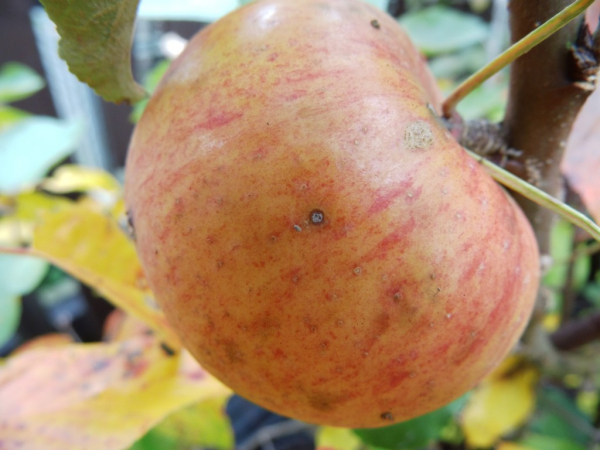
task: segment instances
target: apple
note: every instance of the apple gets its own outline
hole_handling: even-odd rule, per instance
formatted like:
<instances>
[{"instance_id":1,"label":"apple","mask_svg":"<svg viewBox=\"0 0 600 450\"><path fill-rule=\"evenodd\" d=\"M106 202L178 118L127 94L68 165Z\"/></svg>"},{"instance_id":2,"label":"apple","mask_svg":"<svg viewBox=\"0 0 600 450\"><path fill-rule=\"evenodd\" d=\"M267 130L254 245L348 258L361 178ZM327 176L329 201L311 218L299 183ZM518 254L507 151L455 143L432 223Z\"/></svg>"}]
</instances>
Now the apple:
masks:
<instances>
[{"instance_id":1,"label":"apple","mask_svg":"<svg viewBox=\"0 0 600 450\"><path fill-rule=\"evenodd\" d=\"M497 365L515 344L528 321L538 286L538 251L531 227L513 201L456 142L438 119L439 95L422 57L392 18L358 0L267 0L251 3L202 30L170 68L149 103L133 135L127 161L125 199L135 231L140 258L157 301L191 353L209 371L241 395L275 412L309 422L348 427L378 427L411 418L435 409L465 393Z\"/></svg>"}]
</instances>

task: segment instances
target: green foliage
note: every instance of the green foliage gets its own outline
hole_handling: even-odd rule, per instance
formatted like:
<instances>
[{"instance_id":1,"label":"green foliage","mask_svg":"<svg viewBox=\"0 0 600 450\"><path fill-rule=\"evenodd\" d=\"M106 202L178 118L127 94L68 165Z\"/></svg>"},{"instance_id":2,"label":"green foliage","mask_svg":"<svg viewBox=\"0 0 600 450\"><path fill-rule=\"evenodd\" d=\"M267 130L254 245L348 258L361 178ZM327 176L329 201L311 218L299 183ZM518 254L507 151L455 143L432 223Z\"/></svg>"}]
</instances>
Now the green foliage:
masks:
<instances>
[{"instance_id":1,"label":"green foliage","mask_svg":"<svg viewBox=\"0 0 600 450\"><path fill-rule=\"evenodd\" d=\"M133 445L129 450L162 450L166 449L189 450L200 448L222 449L224 450L233 448L233 434L226 416L223 410L223 401L219 399L213 399L196 404L183 409L173 414L151 430Z\"/></svg>"},{"instance_id":2,"label":"green foliage","mask_svg":"<svg viewBox=\"0 0 600 450\"><path fill-rule=\"evenodd\" d=\"M466 400L466 396L461 398L437 410L414 419L386 427L373 429L358 429L354 430L361 440L370 446L383 449L398 450L416 450L425 447L431 442L439 439L442 435L446 427L450 424L453 417L462 407Z\"/></svg>"},{"instance_id":3,"label":"green foliage","mask_svg":"<svg viewBox=\"0 0 600 450\"><path fill-rule=\"evenodd\" d=\"M22 110L7 106L3 103L24 99L44 87L44 81L35 71L21 64L7 63L0 71L0 192L15 192L39 181L52 167L72 153L80 134L80 125L49 117L33 116Z\"/></svg>"},{"instance_id":4,"label":"green foliage","mask_svg":"<svg viewBox=\"0 0 600 450\"><path fill-rule=\"evenodd\" d=\"M538 399L538 410L530 423L530 429L533 433L586 446L590 443L590 433L593 433L593 426L589 421L585 414L579 410L572 400L563 392L555 388L545 387L540 391Z\"/></svg>"},{"instance_id":5,"label":"green foliage","mask_svg":"<svg viewBox=\"0 0 600 450\"><path fill-rule=\"evenodd\" d=\"M7 106L0 104L0 132L27 117L31 116L30 114L20 109Z\"/></svg>"},{"instance_id":6,"label":"green foliage","mask_svg":"<svg viewBox=\"0 0 600 450\"><path fill-rule=\"evenodd\" d=\"M567 440L536 434L531 434L524 438L520 443L527 448L534 450L587 450L589 448Z\"/></svg>"},{"instance_id":7,"label":"green foliage","mask_svg":"<svg viewBox=\"0 0 600 450\"><path fill-rule=\"evenodd\" d=\"M80 135L81 129L79 123L69 123L50 117L30 117L19 121L0 134L0 191L9 192L15 192L39 181L48 171L52 167L72 153Z\"/></svg>"},{"instance_id":8,"label":"green foliage","mask_svg":"<svg viewBox=\"0 0 600 450\"><path fill-rule=\"evenodd\" d=\"M568 262L573 250L574 229L572 225L564 221L559 221L554 226L551 233L551 255L553 259L553 265L550 270L543 279L545 285L556 288L560 288L564 286L567 280L568 274Z\"/></svg>"},{"instance_id":9,"label":"green foliage","mask_svg":"<svg viewBox=\"0 0 600 450\"><path fill-rule=\"evenodd\" d=\"M43 0L42 2L49 16L56 25L60 37L59 54L67 63L71 72L91 87L106 100L117 103L134 103L144 98L146 94L141 86L137 84L133 78L130 62L130 53L136 12L139 0L99 0L95 1Z\"/></svg>"},{"instance_id":10,"label":"green foliage","mask_svg":"<svg viewBox=\"0 0 600 450\"><path fill-rule=\"evenodd\" d=\"M486 57L484 49L481 45L475 45L461 49L454 53L450 54L442 54L430 60L429 67L436 79L459 79L474 72L483 66L486 62Z\"/></svg>"},{"instance_id":11,"label":"green foliage","mask_svg":"<svg viewBox=\"0 0 600 450\"><path fill-rule=\"evenodd\" d=\"M16 331L19 325L21 316L21 301L19 297L10 295L0 292L0 347L7 343L12 337Z\"/></svg>"},{"instance_id":12,"label":"green foliage","mask_svg":"<svg viewBox=\"0 0 600 450\"><path fill-rule=\"evenodd\" d=\"M19 296L26 295L35 289L43 279L48 269L48 263L41 259L28 256L0 254L0 292L10 295Z\"/></svg>"},{"instance_id":13,"label":"green foliage","mask_svg":"<svg viewBox=\"0 0 600 450\"><path fill-rule=\"evenodd\" d=\"M413 41L422 52L430 56L446 53L462 49L468 46L483 42L489 34L489 26L476 16L463 13L442 5L437 5L411 12L400 18L399 22L406 29Z\"/></svg>"},{"instance_id":14,"label":"green foliage","mask_svg":"<svg viewBox=\"0 0 600 450\"><path fill-rule=\"evenodd\" d=\"M149 93L153 93L170 65L170 60L162 60L153 67L144 78L143 86ZM147 105L149 99L147 97L134 105L133 110L130 116L130 120L135 123L137 123L141 117L144 110Z\"/></svg>"},{"instance_id":15,"label":"green foliage","mask_svg":"<svg viewBox=\"0 0 600 450\"><path fill-rule=\"evenodd\" d=\"M0 69L0 103L8 103L24 99L34 94L40 90L45 86L44 80L34 71L28 67L22 64L14 62L4 64Z\"/></svg>"},{"instance_id":16,"label":"green foliage","mask_svg":"<svg viewBox=\"0 0 600 450\"><path fill-rule=\"evenodd\" d=\"M459 103L457 110L465 120L470 120L484 117L492 121L500 121L504 115L506 104L506 86L501 84L484 84L477 88Z\"/></svg>"},{"instance_id":17,"label":"green foliage","mask_svg":"<svg viewBox=\"0 0 600 450\"><path fill-rule=\"evenodd\" d=\"M13 336L19 324L21 315L21 304L20 297L29 293L37 287L44 277L48 268L48 263L40 259L26 256L18 256L14 255L0 254L0 347L8 341Z\"/></svg>"}]
</instances>

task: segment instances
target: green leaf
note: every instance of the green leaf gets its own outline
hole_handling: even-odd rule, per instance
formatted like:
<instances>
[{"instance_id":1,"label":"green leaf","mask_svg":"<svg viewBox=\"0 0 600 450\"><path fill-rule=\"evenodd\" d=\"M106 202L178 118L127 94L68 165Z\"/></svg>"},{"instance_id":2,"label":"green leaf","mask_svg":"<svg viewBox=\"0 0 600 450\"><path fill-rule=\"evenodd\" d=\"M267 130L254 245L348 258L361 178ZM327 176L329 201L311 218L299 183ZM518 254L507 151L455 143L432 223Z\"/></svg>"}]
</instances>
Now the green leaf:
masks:
<instances>
[{"instance_id":1,"label":"green leaf","mask_svg":"<svg viewBox=\"0 0 600 450\"><path fill-rule=\"evenodd\" d=\"M388 1L389 0L365 0L366 2L378 8L383 11L387 11Z\"/></svg>"},{"instance_id":2,"label":"green leaf","mask_svg":"<svg viewBox=\"0 0 600 450\"><path fill-rule=\"evenodd\" d=\"M557 389L546 387L539 392L538 399L537 411L530 423L530 430L535 433L548 437L580 444L584 446L589 443L590 434L594 433L594 427L589 421L588 417L581 411L577 407L571 399L561 391Z\"/></svg>"},{"instance_id":3,"label":"green leaf","mask_svg":"<svg viewBox=\"0 0 600 450\"><path fill-rule=\"evenodd\" d=\"M482 42L487 38L489 31L489 26L482 20L476 16L463 13L451 8L440 5L436 5L405 14L399 21L419 49L427 55L435 55L455 51Z\"/></svg>"},{"instance_id":4,"label":"green leaf","mask_svg":"<svg viewBox=\"0 0 600 450\"><path fill-rule=\"evenodd\" d=\"M573 286L576 291L579 291L584 288L589 278L591 270L591 257L588 255L583 255L576 258L573 264ZM585 248L580 246L578 249Z\"/></svg>"},{"instance_id":5,"label":"green leaf","mask_svg":"<svg viewBox=\"0 0 600 450\"><path fill-rule=\"evenodd\" d=\"M444 428L450 423L452 416L460 410L466 401L466 397L462 397L444 407L419 417L411 420L386 427L373 429L357 429L353 431L368 445L377 447L382 449L401 450L408 450L419 449L428 445L430 442L438 439L442 433Z\"/></svg>"},{"instance_id":6,"label":"green leaf","mask_svg":"<svg viewBox=\"0 0 600 450\"><path fill-rule=\"evenodd\" d=\"M475 89L464 100L460 102L457 108L458 112L467 120L486 118L493 121L500 121L504 115L507 99L507 86L499 85L489 85L485 84Z\"/></svg>"},{"instance_id":7,"label":"green leaf","mask_svg":"<svg viewBox=\"0 0 600 450\"><path fill-rule=\"evenodd\" d=\"M596 306L600 308L600 283L592 282L585 286L583 293L587 300Z\"/></svg>"},{"instance_id":8,"label":"green leaf","mask_svg":"<svg viewBox=\"0 0 600 450\"><path fill-rule=\"evenodd\" d=\"M33 257L27 256L4 254L0 254L0 293L12 296L20 296L28 294L36 288L42 280L47 272L48 268L48 263L41 259Z\"/></svg>"},{"instance_id":9,"label":"green leaf","mask_svg":"<svg viewBox=\"0 0 600 450\"><path fill-rule=\"evenodd\" d=\"M59 54L67 62L69 69L81 81L86 83L107 101L118 103L134 103L144 98L146 94L141 86L137 84L133 78L130 61L130 53L136 12L139 0L106 0L86 1L64 0L41 0L49 16L56 25L61 39L59 45Z\"/></svg>"},{"instance_id":10,"label":"green leaf","mask_svg":"<svg viewBox=\"0 0 600 450\"><path fill-rule=\"evenodd\" d=\"M0 292L0 347L7 343L12 337L18 328L20 320L22 307L20 298L16 296L12 296Z\"/></svg>"},{"instance_id":11,"label":"green leaf","mask_svg":"<svg viewBox=\"0 0 600 450\"><path fill-rule=\"evenodd\" d=\"M149 71L144 80L144 86L149 93L153 93L162 78L170 65L171 61L167 60L163 60L159 62ZM130 116L130 120L134 123L137 123L141 117L144 110L147 105L149 99L147 97L134 105L133 110Z\"/></svg>"},{"instance_id":12,"label":"green leaf","mask_svg":"<svg viewBox=\"0 0 600 450\"><path fill-rule=\"evenodd\" d=\"M486 62L486 54L483 46L478 45L469 47L456 53L440 55L429 61L429 67L433 73L436 79L445 79L456 80L462 77L467 76L475 72L480 68L484 66Z\"/></svg>"},{"instance_id":13,"label":"green leaf","mask_svg":"<svg viewBox=\"0 0 600 450\"><path fill-rule=\"evenodd\" d=\"M27 185L39 182L50 168L72 153L80 135L80 123L70 123L49 117L31 117L17 123L0 134L0 191L13 192L20 190Z\"/></svg>"},{"instance_id":14,"label":"green leaf","mask_svg":"<svg viewBox=\"0 0 600 450\"><path fill-rule=\"evenodd\" d=\"M31 116L31 114L19 109L7 106L1 105L0 103L0 133L7 128L26 118Z\"/></svg>"},{"instance_id":15,"label":"green leaf","mask_svg":"<svg viewBox=\"0 0 600 450\"><path fill-rule=\"evenodd\" d=\"M550 245L551 253L554 263L543 279L543 283L547 286L557 288L562 288L567 281L568 273L568 266L567 262L570 258L573 251L574 228L571 224L562 220L555 224L551 232L551 241Z\"/></svg>"},{"instance_id":16,"label":"green leaf","mask_svg":"<svg viewBox=\"0 0 600 450\"><path fill-rule=\"evenodd\" d=\"M535 434L531 434L518 443L533 450L585 450L589 448L575 443L567 440L559 439L553 437Z\"/></svg>"},{"instance_id":17,"label":"green leaf","mask_svg":"<svg viewBox=\"0 0 600 450\"><path fill-rule=\"evenodd\" d=\"M34 70L22 64L14 62L10 62L3 65L0 69L0 103L6 103L20 100L28 97L34 94L40 90L45 86L45 82Z\"/></svg>"},{"instance_id":18,"label":"green leaf","mask_svg":"<svg viewBox=\"0 0 600 450\"><path fill-rule=\"evenodd\" d=\"M193 448L230 449L234 447L233 435L229 421L224 412L224 406L225 398L217 398L201 402L178 411L171 415L136 442L129 450L195 449Z\"/></svg>"}]
</instances>

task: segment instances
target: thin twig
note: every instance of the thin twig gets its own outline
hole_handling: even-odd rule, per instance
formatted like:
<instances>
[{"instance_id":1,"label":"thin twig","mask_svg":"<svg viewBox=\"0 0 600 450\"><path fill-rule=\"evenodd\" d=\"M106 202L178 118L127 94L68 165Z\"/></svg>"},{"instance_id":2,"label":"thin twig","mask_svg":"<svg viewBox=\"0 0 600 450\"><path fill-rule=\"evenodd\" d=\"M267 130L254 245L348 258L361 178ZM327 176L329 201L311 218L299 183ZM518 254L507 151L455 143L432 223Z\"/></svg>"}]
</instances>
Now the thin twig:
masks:
<instances>
[{"instance_id":1,"label":"thin twig","mask_svg":"<svg viewBox=\"0 0 600 450\"><path fill-rule=\"evenodd\" d=\"M474 74L461 83L444 102L442 108L443 116L447 118L451 117L457 105L462 99L485 81L508 65L516 59L530 50L535 46L546 39L581 14L595 0L577 0L552 18L511 46L507 50Z\"/></svg>"},{"instance_id":2,"label":"thin twig","mask_svg":"<svg viewBox=\"0 0 600 450\"><path fill-rule=\"evenodd\" d=\"M539 205L555 212L573 224L588 232L595 240L600 242L600 227L587 217L564 203L548 194L489 161L482 158L469 150L466 150L468 154L481 163L489 174L498 182L534 202Z\"/></svg>"}]
</instances>

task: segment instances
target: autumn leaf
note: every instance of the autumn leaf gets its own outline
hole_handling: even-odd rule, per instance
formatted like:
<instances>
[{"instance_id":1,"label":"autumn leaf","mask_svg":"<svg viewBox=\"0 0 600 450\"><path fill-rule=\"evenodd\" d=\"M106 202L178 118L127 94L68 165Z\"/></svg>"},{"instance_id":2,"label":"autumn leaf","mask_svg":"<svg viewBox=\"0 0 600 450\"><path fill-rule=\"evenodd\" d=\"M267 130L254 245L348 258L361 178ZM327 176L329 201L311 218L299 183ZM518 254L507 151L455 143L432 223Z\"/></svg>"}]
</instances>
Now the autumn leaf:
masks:
<instances>
[{"instance_id":1,"label":"autumn leaf","mask_svg":"<svg viewBox=\"0 0 600 450\"><path fill-rule=\"evenodd\" d=\"M130 61L130 55L135 18L139 0L108 0L86 1L64 0L41 0L47 13L56 26L61 39L59 45L59 54L67 62L69 69L81 81L86 83L107 101L134 103L146 97L144 90L133 78Z\"/></svg>"},{"instance_id":2,"label":"autumn leaf","mask_svg":"<svg viewBox=\"0 0 600 450\"><path fill-rule=\"evenodd\" d=\"M462 414L462 428L468 445L477 448L486 448L492 446L501 436L523 424L533 412L535 404L535 387L539 375L537 370L523 359L517 356L509 356L504 362L473 391Z\"/></svg>"},{"instance_id":3,"label":"autumn leaf","mask_svg":"<svg viewBox=\"0 0 600 450\"><path fill-rule=\"evenodd\" d=\"M0 195L0 245L13 246L18 246L25 243L29 243L32 239L35 222L39 217L42 212L50 210L57 210L63 207L67 207L73 203L69 200L61 197L53 196L37 191L25 191L13 196Z\"/></svg>"},{"instance_id":4,"label":"autumn leaf","mask_svg":"<svg viewBox=\"0 0 600 450\"><path fill-rule=\"evenodd\" d=\"M116 179L109 173L99 169L69 164L65 164L56 169L51 177L45 179L40 183L39 187L49 192L60 194L75 192L84 192L92 190L101 189L113 192L120 192L121 188Z\"/></svg>"},{"instance_id":5,"label":"autumn leaf","mask_svg":"<svg viewBox=\"0 0 600 450\"><path fill-rule=\"evenodd\" d=\"M23 353L36 349L48 349L66 346L73 343L73 337L67 334L61 333L49 333L34 338L24 343L11 352L11 357Z\"/></svg>"},{"instance_id":6,"label":"autumn leaf","mask_svg":"<svg viewBox=\"0 0 600 450\"><path fill-rule=\"evenodd\" d=\"M179 347L179 341L163 314L158 308L148 287L134 247L112 219L95 210L75 204L70 207L55 211L47 211L42 217L35 230L29 254L43 258L51 262L63 270L96 290L115 305L130 314L142 320L161 335L173 349Z\"/></svg>"},{"instance_id":7,"label":"autumn leaf","mask_svg":"<svg viewBox=\"0 0 600 450\"><path fill-rule=\"evenodd\" d=\"M166 351L155 336L144 335L109 344L72 344L50 349L36 349L13 356L0 370L0 448L26 448L30 450L101 450L126 448L170 414L186 406L211 398L221 398L229 394L229 390L199 366L186 351L175 355Z\"/></svg>"},{"instance_id":8,"label":"autumn leaf","mask_svg":"<svg viewBox=\"0 0 600 450\"><path fill-rule=\"evenodd\" d=\"M150 329L147 324L138 318L132 316L119 309L116 309L109 314L104 323L103 330L103 341L109 342L120 341L124 341L138 335L147 334Z\"/></svg>"}]
</instances>

